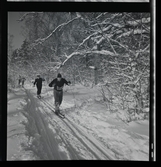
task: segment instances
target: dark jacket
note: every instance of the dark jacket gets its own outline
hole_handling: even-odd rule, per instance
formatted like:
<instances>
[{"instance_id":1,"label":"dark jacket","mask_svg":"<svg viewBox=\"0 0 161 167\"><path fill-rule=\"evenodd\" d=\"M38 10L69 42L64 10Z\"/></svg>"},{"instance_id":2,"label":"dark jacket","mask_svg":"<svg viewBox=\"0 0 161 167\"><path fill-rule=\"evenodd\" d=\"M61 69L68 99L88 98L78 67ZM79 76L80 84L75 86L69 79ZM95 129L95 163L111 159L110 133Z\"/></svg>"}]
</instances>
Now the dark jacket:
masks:
<instances>
[{"instance_id":1,"label":"dark jacket","mask_svg":"<svg viewBox=\"0 0 161 167\"><path fill-rule=\"evenodd\" d=\"M63 89L64 84L69 85L70 82L66 81L63 77L59 82L56 77L49 85L49 87L54 87L55 90L60 91Z\"/></svg>"},{"instance_id":2,"label":"dark jacket","mask_svg":"<svg viewBox=\"0 0 161 167\"><path fill-rule=\"evenodd\" d=\"M41 78L36 78L34 84L35 86L35 83L37 87L42 87L42 81L45 81L45 79Z\"/></svg>"},{"instance_id":3,"label":"dark jacket","mask_svg":"<svg viewBox=\"0 0 161 167\"><path fill-rule=\"evenodd\" d=\"M23 76L23 78L21 78L21 81L24 82L26 80Z\"/></svg>"}]
</instances>

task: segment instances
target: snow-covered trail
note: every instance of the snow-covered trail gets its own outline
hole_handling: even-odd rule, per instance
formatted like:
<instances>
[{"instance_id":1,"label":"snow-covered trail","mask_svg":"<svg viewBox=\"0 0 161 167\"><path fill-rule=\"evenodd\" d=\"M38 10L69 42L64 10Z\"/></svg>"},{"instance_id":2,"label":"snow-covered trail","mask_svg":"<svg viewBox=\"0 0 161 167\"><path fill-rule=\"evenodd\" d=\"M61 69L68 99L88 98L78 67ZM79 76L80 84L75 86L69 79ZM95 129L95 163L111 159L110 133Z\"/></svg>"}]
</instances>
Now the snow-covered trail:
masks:
<instances>
[{"instance_id":1,"label":"snow-covered trail","mask_svg":"<svg viewBox=\"0 0 161 167\"><path fill-rule=\"evenodd\" d=\"M8 95L8 124L7 128L8 134L7 138L8 160L78 160L82 159L91 160L148 160L148 145L149 141L148 126L145 124L134 122L127 125L112 114L108 112L106 106L99 102L100 96L99 91L99 87L92 89L78 85L64 88L63 102L61 106L61 111L65 113L65 119L62 119L55 115L53 106L54 102L52 89L44 85L42 91L42 98L41 100L36 97L36 88L26 85L26 89L18 88Z\"/></svg>"},{"instance_id":2,"label":"snow-covered trail","mask_svg":"<svg viewBox=\"0 0 161 167\"><path fill-rule=\"evenodd\" d=\"M26 91L28 98L27 112L26 116L30 125L27 130L31 136L36 136L36 140L34 139L35 143L36 141L37 148L35 148L31 151L34 151L40 159L60 160L69 159L104 159L108 160L111 159L115 159L114 154L111 150L104 147L101 142L96 139L83 131L83 129L77 125L71 120L69 116L66 116L66 119L61 119L54 114L52 110L52 106L44 100L39 100L33 96L33 90L31 89ZM34 145L32 142L32 148Z\"/></svg>"},{"instance_id":3,"label":"snow-covered trail","mask_svg":"<svg viewBox=\"0 0 161 167\"><path fill-rule=\"evenodd\" d=\"M114 159L113 154L111 151L112 150L105 149L103 145L97 140L92 136L86 133L82 127L71 119L68 115L66 115L66 119L62 119L63 123L65 123L65 127L68 127L70 131L70 133L72 132L77 139L86 147L87 147L87 148L90 152L94 154L94 156L98 159L110 159L110 160ZM52 109L52 107L48 102L44 101L43 102L44 104L51 109ZM69 137L68 140L69 142Z\"/></svg>"}]
</instances>

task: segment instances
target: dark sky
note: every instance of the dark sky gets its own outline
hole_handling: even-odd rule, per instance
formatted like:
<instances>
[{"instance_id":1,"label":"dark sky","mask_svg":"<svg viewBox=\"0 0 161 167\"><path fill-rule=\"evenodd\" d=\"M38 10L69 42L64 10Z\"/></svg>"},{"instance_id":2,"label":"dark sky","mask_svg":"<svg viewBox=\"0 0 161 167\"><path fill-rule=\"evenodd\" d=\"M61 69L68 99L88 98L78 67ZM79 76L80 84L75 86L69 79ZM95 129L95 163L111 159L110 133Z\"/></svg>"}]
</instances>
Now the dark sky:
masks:
<instances>
[{"instance_id":1,"label":"dark sky","mask_svg":"<svg viewBox=\"0 0 161 167\"><path fill-rule=\"evenodd\" d=\"M8 12L8 33L12 34L13 35L14 35L13 43L14 49L19 48L20 48L20 47L24 40L24 38L21 34L23 22L19 22L17 21L20 17L20 12Z\"/></svg>"}]
</instances>

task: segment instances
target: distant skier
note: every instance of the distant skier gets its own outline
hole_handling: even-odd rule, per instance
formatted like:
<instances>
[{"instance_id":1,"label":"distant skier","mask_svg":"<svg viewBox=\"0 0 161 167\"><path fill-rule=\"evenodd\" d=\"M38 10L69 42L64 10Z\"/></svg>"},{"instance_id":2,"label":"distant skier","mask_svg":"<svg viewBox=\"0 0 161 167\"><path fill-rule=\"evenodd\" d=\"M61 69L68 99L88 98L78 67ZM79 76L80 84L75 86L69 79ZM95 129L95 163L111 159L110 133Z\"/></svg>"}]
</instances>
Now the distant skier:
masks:
<instances>
[{"instance_id":1,"label":"distant skier","mask_svg":"<svg viewBox=\"0 0 161 167\"><path fill-rule=\"evenodd\" d=\"M19 75L18 81L18 85L20 88L21 80L21 75Z\"/></svg>"},{"instance_id":2,"label":"distant skier","mask_svg":"<svg viewBox=\"0 0 161 167\"><path fill-rule=\"evenodd\" d=\"M36 83L37 91L37 97L40 98L41 98L41 93L42 85L42 81L45 81L45 79L41 78L40 75L37 75L37 77L34 82L34 87Z\"/></svg>"},{"instance_id":3,"label":"distant skier","mask_svg":"<svg viewBox=\"0 0 161 167\"><path fill-rule=\"evenodd\" d=\"M21 79L22 85L22 87L24 87L24 83L26 79L24 78L26 77L22 77Z\"/></svg>"},{"instance_id":4,"label":"distant skier","mask_svg":"<svg viewBox=\"0 0 161 167\"><path fill-rule=\"evenodd\" d=\"M56 113L57 113L61 112L59 110L59 108L62 102L63 96L63 88L64 84L68 85L72 82L68 81L67 81L63 78L62 77L60 73L56 76L58 77L54 79L49 85L49 87L54 87L54 93L55 105L55 109Z\"/></svg>"}]
</instances>

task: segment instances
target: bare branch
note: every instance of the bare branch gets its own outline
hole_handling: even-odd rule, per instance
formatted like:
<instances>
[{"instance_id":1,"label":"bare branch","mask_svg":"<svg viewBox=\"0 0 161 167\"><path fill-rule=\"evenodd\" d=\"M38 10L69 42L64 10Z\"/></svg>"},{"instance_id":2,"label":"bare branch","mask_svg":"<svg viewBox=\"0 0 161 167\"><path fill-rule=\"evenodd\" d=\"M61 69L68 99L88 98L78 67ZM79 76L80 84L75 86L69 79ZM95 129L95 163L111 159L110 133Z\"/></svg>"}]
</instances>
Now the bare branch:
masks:
<instances>
[{"instance_id":1,"label":"bare branch","mask_svg":"<svg viewBox=\"0 0 161 167\"><path fill-rule=\"evenodd\" d=\"M126 50L134 55L135 55L135 52L129 49L128 46L126 46L122 44L116 40L112 39L111 36L112 35L105 35L98 41L100 45L101 41L102 43L104 39L105 40L107 38L113 42L117 43L118 45ZM106 37L106 38L105 39L105 37Z\"/></svg>"},{"instance_id":2,"label":"bare branch","mask_svg":"<svg viewBox=\"0 0 161 167\"><path fill-rule=\"evenodd\" d=\"M92 34L87 37L79 44L78 48L81 46L93 36L97 34L96 32Z\"/></svg>"},{"instance_id":3,"label":"bare branch","mask_svg":"<svg viewBox=\"0 0 161 167\"><path fill-rule=\"evenodd\" d=\"M143 18L140 20L127 21L128 24L133 26L137 26L137 25L142 23L147 24L145 23L150 23L150 17L148 18Z\"/></svg>"},{"instance_id":4,"label":"bare branch","mask_svg":"<svg viewBox=\"0 0 161 167\"><path fill-rule=\"evenodd\" d=\"M139 21L135 19L129 15L125 13L123 14L130 18L134 20L136 23L141 24L141 23L140 19ZM144 29L148 30L149 33L150 31L150 30L146 25L142 25ZM150 17L149 20L150 22Z\"/></svg>"},{"instance_id":5,"label":"bare branch","mask_svg":"<svg viewBox=\"0 0 161 167\"><path fill-rule=\"evenodd\" d=\"M108 36L104 36L103 31L100 25L97 26L100 28L100 29L102 33L102 36L105 37L110 45L110 46L115 54L117 54L117 53L114 48L109 39L109 38L106 37Z\"/></svg>"},{"instance_id":6,"label":"bare branch","mask_svg":"<svg viewBox=\"0 0 161 167\"><path fill-rule=\"evenodd\" d=\"M77 49L81 46L87 41L90 39L92 39L90 38L96 35L101 33L101 31L97 31L95 32L84 39L79 45ZM102 32L105 32L109 30L112 26L113 25L109 25L109 26L103 29L102 28Z\"/></svg>"},{"instance_id":7,"label":"bare branch","mask_svg":"<svg viewBox=\"0 0 161 167\"><path fill-rule=\"evenodd\" d=\"M141 34L142 36L142 33L146 33L147 31L146 30L136 29L135 30L131 30L124 33L123 33L116 38L117 39L121 38L122 37L130 36L132 34L136 35Z\"/></svg>"},{"instance_id":8,"label":"bare branch","mask_svg":"<svg viewBox=\"0 0 161 167\"><path fill-rule=\"evenodd\" d=\"M117 16L122 15L119 13L112 15L113 16L108 19L110 21L106 22L106 21L104 21L100 23L96 23L90 26L97 26L97 24L100 24L101 25L101 24L105 24L107 25L110 24L112 22L112 20L114 20ZM104 15L107 14L107 12L106 13L104 13ZM99 16L102 16L102 14L99 15ZM96 19L97 19L97 17L100 18L97 16ZM110 19L110 20L109 19Z\"/></svg>"},{"instance_id":9,"label":"bare branch","mask_svg":"<svg viewBox=\"0 0 161 167\"><path fill-rule=\"evenodd\" d=\"M81 46L92 37L101 33L101 32L105 32L109 30L110 28L114 26L115 27L123 28L122 27L124 26L121 26L121 25L117 23L113 23L112 25L111 21L117 16L121 14L119 13L120 14L115 14L110 18L110 22L109 20L107 24L107 22L105 23L106 22L102 23L110 26L108 26L105 28L104 28L100 31L98 31L98 30L84 39L79 45L77 49ZM97 19L103 15L107 14L107 12L103 13L98 16L97 15ZM91 28L93 26L97 26L101 24L97 23L94 23L96 24L91 25Z\"/></svg>"},{"instance_id":10,"label":"bare branch","mask_svg":"<svg viewBox=\"0 0 161 167\"><path fill-rule=\"evenodd\" d=\"M117 73L114 75L125 77L130 79L131 80L134 78L130 76L125 74L126 73L121 73L117 74Z\"/></svg>"},{"instance_id":11,"label":"bare branch","mask_svg":"<svg viewBox=\"0 0 161 167\"><path fill-rule=\"evenodd\" d=\"M84 50L86 51L78 52L79 51L74 52L68 56L67 57L63 63L60 65L62 66L70 59L74 56L76 55L80 55L93 54L101 55L110 56L119 56L119 55L109 51L105 50L99 50L101 51L95 50L88 50L90 51L86 50L88 51ZM124 57L129 57L127 55L123 55L125 56L121 56Z\"/></svg>"},{"instance_id":12,"label":"bare branch","mask_svg":"<svg viewBox=\"0 0 161 167\"><path fill-rule=\"evenodd\" d=\"M150 46L150 44L148 44L147 47L146 46L144 50L141 50L141 52L145 52Z\"/></svg>"},{"instance_id":13,"label":"bare branch","mask_svg":"<svg viewBox=\"0 0 161 167\"><path fill-rule=\"evenodd\" d=\"M26 12L23 16L16 21L20 22L23 21L28 15L32 15L37 13L41 13L40 14L44 12L28 12L27 13Z\"/></svg>"},{"instance_id":14,"label":"bare branch","mask_svg":"<svg viewBox=\"0 0 161 167\"><path fill-rule=\"evenodd\" d=\"M101 16L107 14L107 12L103 13L102 13L95 18L97 19L101 17Z\"/></svg>"},{"instance_id":15,"label":"bare branch","mask_svg":"<svg viewBox=\"0 0 161 167\"><path fill-rule=\"evenodd\" d=\"M51 37L56 31L63 27L67 25L75 20L79 19L80 17L81 16L77 17L76 17L66 22L61 24L54 29L48 36L44 38L40 38L36 40L35 41L35 45L40 44L41 44Z\"/></svg>"}]
</instances>

